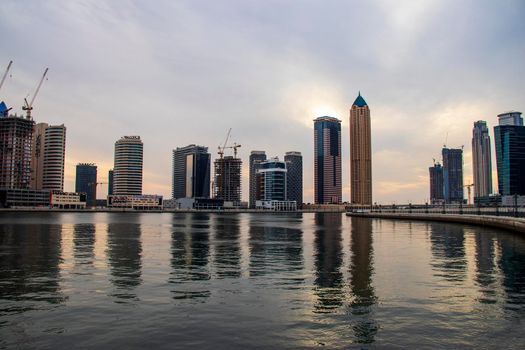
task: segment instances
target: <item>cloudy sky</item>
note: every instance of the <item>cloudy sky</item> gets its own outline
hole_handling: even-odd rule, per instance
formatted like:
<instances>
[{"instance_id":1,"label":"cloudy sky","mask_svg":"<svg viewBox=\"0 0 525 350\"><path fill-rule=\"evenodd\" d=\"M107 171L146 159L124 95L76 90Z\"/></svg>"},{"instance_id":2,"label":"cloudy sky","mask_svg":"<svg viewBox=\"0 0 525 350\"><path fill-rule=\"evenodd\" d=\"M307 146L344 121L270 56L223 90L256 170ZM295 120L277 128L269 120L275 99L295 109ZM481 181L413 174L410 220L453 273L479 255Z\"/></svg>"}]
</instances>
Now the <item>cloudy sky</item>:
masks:
<instances>
[{"instance_id":1,"label":"cloudy sky","mask_svg":"<svg viewBox=\"0 0 525 350\"><path fill-rule=\"evenodd\" d=\"M491 130L497 122L497 114L509 110L525 111L525 2L521 0L439 0L303 1L299 0L143 1L45 1L3 0L0 9L0 66L2 74L10 59L14 61L11 73L0 93L0 98L20 114L23 98L33 91L46 66L50 68L47 78L35 102L33 114L35 121L67 125L66 175L65 190L74 190L75 165L79 162L93 162L98 165L100 181L107 180L107 170L112 168L114 142L123 135L140 135L144 142L144 192L171 195L171 153L173 148L193 143L208 146L214 157L228 130L232 128L232 141L242 144L240 155L244 160L243 197L247 200L248 158L250 150L266 150L268 155L282 157L286 151L302 151L304 158L305 202L313 201L313 118L329 114L342 120L343 170L343 200L349 199L349 145L348 128L349 108L360 90L370 107L372 120L374 201L379 203L422 202L428 198L428 170L433 158L440 159L441 148L445 142L451 147L464 146L465 182L471 181L471 136L473 121L486 119Z\"/></svg>"}]
</instances>

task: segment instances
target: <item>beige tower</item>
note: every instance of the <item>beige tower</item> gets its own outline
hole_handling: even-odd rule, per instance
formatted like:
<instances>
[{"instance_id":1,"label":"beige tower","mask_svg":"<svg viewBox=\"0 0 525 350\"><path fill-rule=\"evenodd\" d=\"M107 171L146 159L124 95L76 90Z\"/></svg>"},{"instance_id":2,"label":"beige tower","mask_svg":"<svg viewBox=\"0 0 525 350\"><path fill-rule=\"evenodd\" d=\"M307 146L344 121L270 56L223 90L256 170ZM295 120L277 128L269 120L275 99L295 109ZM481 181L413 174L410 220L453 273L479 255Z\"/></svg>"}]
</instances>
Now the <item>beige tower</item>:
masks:
<instances>
[{"instance_id":1,"label":"beige tower","mask_svg":"<svg viewBox=\"0 0 525 350\"><path fill-rule=\"evenodd\" d=\"M351 192L351 203L358 205L372 205L372 178L371 155L371 134L370 111L368 105L359 93L350 110L350 170Z\"/></svg>"}]
</instances>

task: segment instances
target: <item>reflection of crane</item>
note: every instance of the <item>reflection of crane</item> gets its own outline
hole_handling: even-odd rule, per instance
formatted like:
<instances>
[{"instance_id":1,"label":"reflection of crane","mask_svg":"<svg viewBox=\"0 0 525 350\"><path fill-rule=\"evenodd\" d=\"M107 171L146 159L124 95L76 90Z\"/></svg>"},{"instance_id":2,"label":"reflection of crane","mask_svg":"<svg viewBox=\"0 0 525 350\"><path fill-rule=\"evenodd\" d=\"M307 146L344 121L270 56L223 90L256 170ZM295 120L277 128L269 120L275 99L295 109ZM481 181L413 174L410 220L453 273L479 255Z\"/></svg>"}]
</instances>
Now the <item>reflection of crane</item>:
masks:
<instances>
[{"instance_id":1,"label":"reflection of crane","mask_svg":"<svg viewBox=\"0 0 525 350\"><path fill-rule=\"evenodd\" d=\"M14 61L10 61L4 74L1 81L0 82L0 89L1 89L3 85L9 71L13 62Z\"/></svg>"},{"instance_id":2,"label":"reflection of crane","mask_svg":"<svg viewBox=\"0 0 525 350\"><path fill-rule=\"evenodd\" d=\"M468 198L468 204L471 204L471 189L474 185L473 183L471 184L466 185L462 186L467 188Z\"/></svg>"},{"instance_id":3,"label":"reflection of crane","mask_svg":"<svg viewBox=\"0 0 525 350\"><path fill-rule=\"evenodd\" d=\"M46 68L32 98L30 103L28 103L27 98L24 98L25 105L21 108L26 111L26 115L27 119L31 119L31 111L33 108L33 104L36 97L40 89L46 75L48 71L48 68Z\"/></svg>"}]
</instances>

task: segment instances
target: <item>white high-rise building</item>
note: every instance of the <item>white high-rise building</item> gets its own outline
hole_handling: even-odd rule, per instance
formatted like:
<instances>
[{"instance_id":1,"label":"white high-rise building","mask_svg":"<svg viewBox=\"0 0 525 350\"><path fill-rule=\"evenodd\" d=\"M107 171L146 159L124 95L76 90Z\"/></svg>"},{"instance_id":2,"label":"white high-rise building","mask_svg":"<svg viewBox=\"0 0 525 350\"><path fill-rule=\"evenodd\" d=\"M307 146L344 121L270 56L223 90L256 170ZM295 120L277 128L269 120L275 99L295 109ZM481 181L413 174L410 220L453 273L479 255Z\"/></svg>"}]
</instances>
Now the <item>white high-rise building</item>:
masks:
<instances>
[{"instance_id":1,"label":"white high-rise building","mask_svg":"<svg viewBox=\"0 0 525 350\"><path fill-rule=\"evenodd\" d=\"M46 123L38 123L35 127L33 135L31 188L36 189L41 189L63 191L64 183L65 151L66 145L66 127L63 125L49 125Z\"/></svg>"},{"instance_id":2,"label":"white high-rise building","mask_svg":"<svg viewBox=\"0 0 525 350\"><path fill-rule=\"evenodd\" d=\"M113 184L113 195L142 195L143 163L143 144L139 136L125 136L115 142L115 148Z\"/></svg>"}]
</instances>

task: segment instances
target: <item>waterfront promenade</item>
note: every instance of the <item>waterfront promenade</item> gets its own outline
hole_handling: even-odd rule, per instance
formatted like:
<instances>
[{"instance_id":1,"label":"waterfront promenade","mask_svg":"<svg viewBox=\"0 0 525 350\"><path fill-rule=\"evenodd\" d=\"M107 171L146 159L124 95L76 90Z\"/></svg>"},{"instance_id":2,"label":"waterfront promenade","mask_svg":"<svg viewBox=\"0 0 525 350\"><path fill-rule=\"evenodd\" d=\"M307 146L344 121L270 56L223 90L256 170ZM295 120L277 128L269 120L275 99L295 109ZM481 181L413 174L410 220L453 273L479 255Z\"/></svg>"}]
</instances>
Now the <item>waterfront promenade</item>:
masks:
<instances>
[{"instance_id":1,"label":"waterfront promenade","mask_svg":"<svg viewBox=\"0 0 525 350\"><path fill-rule=\"evenodd\" d=\"M525 234L525 218L512 216L504 216L501 214L509 214L512 212L507 212L495 214L469 212L465 213L452 212L418 211L399 210L395 211L373 210L372 211L354 212L349 212L345 215L356 217L378 218L406 220L429 221L451 222L456 223L470 224L509 230Z\"/></svg>"}]
</instances>

